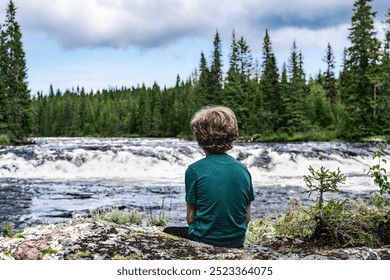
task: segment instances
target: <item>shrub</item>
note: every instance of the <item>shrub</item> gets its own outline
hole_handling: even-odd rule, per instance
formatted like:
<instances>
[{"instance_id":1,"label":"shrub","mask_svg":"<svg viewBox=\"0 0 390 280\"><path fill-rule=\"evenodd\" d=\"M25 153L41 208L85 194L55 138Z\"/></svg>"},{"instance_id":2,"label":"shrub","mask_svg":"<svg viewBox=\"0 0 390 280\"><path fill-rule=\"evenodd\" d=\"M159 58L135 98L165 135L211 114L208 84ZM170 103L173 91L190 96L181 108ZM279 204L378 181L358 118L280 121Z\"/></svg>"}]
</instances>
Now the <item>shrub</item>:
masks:
<instances>
[{"instance_id":1,"label":"shrub","mask_svg":"<svg viewBox=\"0 0 390 280\"><path fill-rule=\"evenodd\" d=\"M168 224L169 220L169 217L166 215L162 213L161 213L158 218L151 218L149 222L149 225L155 226L159 226L164 227Z\"/></svg>"},{"instance_id":2,"label":"shrub","mask_svg":"<svg viewBox=\"0 0 390 280\"><path fill-rule=\"evenodd\" d=\"M258 244L266 237L274 236L275 234L275 228L272 222L266 218L264 219L259 219L249 223L247 232L246 237L245 243L250 244Z\"/></svg>"},{"instance_id":3,"label":"shrub","mask_svg":"<svg viewBox=\"0 0 390 280\"><path fill-rule=\"evenodd\" d=\"M143 220L143 216L136 211L135 210L127 211L120 211L119 209L115 208L111 210L108 210L92 211L91 216L96 219L111 222L118 224L132 224L141 225Z\"/></svg>"},{"instance_id":4,"label":"shrub","mask_svg":"<svg viewBox=\"0 0 390 280\"><path fill-rule=\"evenodd\" d=\"M311 207L307 212L302 206L301 202L295 199L290 200L289 208L284 212L282 217L274 224L275 230L275 234L278 236L285 236L298 237L305 238L311 236L316 226L316 222L313 216L312 209Z\"/></svg>"},{"instance_id":5,"label":"shrub","mask_svg":"<svg viewBox=\"0 0 390 280\"><path fill-rule=\"evenodd\" d=\"M8 135L4 134L0 134L0 145L8 145L12 142L11 141Z\"/></svg>"},{"instance_id":6,"label":"shrub","mask_svg":"<svg viewBox=\"0 0 390 280\"><path fill-rule=\"evenodd\" d=\"M6 221L3 226L3 236L6 237L11 237L9 238L13 237L14 233L13 231L14 229L14 224L12 222Z\"/></svg>"}]
</instances>

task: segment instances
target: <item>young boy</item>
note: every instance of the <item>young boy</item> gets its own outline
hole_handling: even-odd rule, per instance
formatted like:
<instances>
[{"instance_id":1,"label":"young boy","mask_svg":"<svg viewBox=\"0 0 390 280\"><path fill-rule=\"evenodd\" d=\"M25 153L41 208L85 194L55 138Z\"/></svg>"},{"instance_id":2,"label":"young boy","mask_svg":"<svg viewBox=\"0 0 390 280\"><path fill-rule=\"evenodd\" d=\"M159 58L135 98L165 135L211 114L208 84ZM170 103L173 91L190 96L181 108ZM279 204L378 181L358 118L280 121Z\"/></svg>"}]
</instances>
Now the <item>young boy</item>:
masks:
<instances>
[{"instance_id":1,"label":"young boy","mask_svg":"<svg viewBox=\"0 0 390 280\"><path fill-rule=\"evenodd\" d=\"M229 247L242 247L244 242L248 223L251 218L251 203L254 199L254 193L250 174L246 167L234 158L225 153L232 148L233 143L237 138L239 132L235 115L228 107L217 106L219 107L206 107L197 112L191 120L191 128L198 145L204 150L206 157L190 165L185 174L185 180L187 211L188 235L190 239L216 246Z\"/></svg>"}]
</instances>

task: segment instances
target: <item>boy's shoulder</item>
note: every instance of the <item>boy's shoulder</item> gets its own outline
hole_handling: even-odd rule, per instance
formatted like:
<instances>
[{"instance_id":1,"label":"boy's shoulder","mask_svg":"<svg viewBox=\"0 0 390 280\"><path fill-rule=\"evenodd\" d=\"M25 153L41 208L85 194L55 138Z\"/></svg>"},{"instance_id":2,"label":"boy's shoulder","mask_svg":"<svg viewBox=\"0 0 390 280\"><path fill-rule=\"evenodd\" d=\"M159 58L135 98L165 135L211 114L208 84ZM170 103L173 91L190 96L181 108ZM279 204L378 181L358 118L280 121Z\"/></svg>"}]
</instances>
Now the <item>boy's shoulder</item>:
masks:
<instances>
[{"instance_id":1,"label":"boy's shoulder","mask_svg":"<svg viewBox=\"0 0 390 280\"><path fill-rule=\"evenodd\" d=\"M197 168L212 165L218 164L225 165L238 165L246 169L246 166L235 158L227 154L213 154L205 157L189 165L189 167L196 169Z\"/></svg>"}]
</instances>

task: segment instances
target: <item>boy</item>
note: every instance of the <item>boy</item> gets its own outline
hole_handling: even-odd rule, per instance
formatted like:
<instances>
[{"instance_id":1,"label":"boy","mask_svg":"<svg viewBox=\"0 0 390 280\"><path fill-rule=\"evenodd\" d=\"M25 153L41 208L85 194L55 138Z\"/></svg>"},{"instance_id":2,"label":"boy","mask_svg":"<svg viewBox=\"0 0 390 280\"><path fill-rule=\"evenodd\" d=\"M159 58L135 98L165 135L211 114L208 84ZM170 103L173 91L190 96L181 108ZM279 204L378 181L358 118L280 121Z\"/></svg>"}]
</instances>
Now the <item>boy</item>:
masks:
<instances>
[{"instance_id":1,"label":"boy","mask_svg":"<svg viewBox=\"0 0 390 280\"><path fill-rule=\"evenodd\" d=\"M191 128L198 145L204 150L206 157L190 165L185 174L185 180L187 211L188 237L193 240L217 246L238 248L243 246L245 238L247 226L251 218L251 203L254 199L254 194L250 173L244 165L225 153L232 148L232 144L238 137L237 121L233 112L227 107L218 106L216 107L206 107L197 112L191 120Z\"/></svg>"}]
</instances>

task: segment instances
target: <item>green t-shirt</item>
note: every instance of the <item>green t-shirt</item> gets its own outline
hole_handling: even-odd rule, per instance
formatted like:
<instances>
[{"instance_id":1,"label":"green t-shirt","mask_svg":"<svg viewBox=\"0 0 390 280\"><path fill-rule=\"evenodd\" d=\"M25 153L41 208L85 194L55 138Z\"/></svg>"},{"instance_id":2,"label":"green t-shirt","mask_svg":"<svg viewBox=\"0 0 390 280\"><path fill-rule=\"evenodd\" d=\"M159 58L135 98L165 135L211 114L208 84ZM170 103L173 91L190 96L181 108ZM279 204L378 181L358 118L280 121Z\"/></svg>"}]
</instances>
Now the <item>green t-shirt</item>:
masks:
<instances>
[{"instance_id":1,"label":"green t-shirt","mask_svg":"<svg viewBox=\"0 0 390 280\"><path fill-rule=\"evenodd\" d=\"M250 202L254 200L254 193L250 173L244 165L232 157L226 154L212 154L190 165L187 169L185 175L186 197L186 203L197 206L194 221L189 227L189 235L193 240L217 246L226 247L241 247L244 243L247 226L246 220L247 208Z\"/></svg>"}]
</instances>

